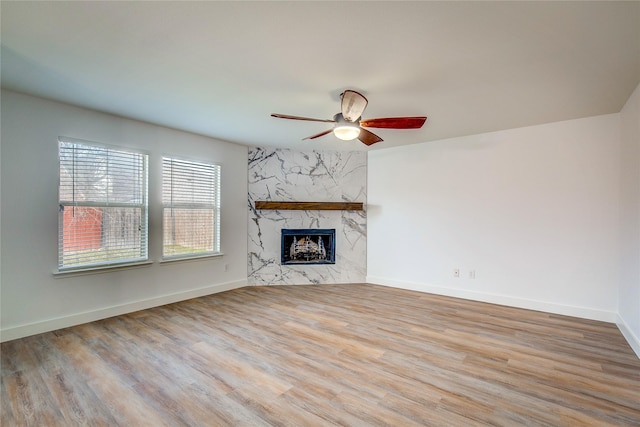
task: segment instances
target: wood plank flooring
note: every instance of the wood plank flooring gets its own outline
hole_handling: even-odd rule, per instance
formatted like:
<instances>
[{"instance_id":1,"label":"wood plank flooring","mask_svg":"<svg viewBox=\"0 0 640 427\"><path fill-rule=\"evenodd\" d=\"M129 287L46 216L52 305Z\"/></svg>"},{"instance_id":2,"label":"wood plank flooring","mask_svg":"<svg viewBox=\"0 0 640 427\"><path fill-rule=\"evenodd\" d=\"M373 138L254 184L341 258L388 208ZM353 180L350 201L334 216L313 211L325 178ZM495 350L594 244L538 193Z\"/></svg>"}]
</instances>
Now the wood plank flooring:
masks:
<instances>
[{"instance_id":1,"label":"wood plank flooring","mask_svg":"<svg viewBox=\"0 0 640 427\"><path fill-rule=\"evenodd\" d=\"M614 324L604 323L365 284L333 285L248 287L4 343L1 347L1 426L313 426L336 425L361 426L462 426L485 425L514 426L640 426L640 362Z\"/></svg>"}]
</instances>

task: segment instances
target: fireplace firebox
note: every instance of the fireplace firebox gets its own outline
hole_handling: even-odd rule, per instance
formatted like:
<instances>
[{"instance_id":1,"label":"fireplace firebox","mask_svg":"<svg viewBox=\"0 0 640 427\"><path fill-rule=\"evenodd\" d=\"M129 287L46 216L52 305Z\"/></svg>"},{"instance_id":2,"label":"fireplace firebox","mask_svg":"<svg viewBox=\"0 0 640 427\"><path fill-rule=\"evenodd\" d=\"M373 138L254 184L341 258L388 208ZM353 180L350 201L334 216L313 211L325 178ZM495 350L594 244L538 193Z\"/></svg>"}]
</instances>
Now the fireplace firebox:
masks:
<instances>
[{"instance_id":1,"label":"fireplace firebox","mask_svg":"<svg viewBox=\"0 0 640 427\"><path fill-rule=\"evenodd\" d=\"M335 264L335 229L282 229L281 240L281 264Z\"/></svg>"}]
</instances>

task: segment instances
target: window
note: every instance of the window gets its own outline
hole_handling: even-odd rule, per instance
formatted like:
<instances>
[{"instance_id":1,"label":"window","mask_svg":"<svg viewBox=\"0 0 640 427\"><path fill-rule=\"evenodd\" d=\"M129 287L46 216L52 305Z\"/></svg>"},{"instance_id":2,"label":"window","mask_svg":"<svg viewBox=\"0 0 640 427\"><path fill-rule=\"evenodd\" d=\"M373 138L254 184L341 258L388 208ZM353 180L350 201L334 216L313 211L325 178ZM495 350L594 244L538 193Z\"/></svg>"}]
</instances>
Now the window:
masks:
<instances>
[{"instance_id":1,"label":"window","mask_svg":"<svg viewBox=\"0 0 640 427\"><path fill-rule=\"evenodd\" d=\"M220 253L219 223L220 213L220 166L207 163L190 161L167 157L163 157L163 182L162 191L163 213L163 258L186 258L213 255Z\"/></svg>"},{"instance_id":2,"label":"window","mask_svg":"<svg viewBox=\"0 0 640 427\"><path fill-rule=\"evenodd\" d=\"M147 184L148 156L142 153L100 146L68 139L59 138L59 270L105 267L148 260L148 215Z\"/></svg>"}]
</instances>

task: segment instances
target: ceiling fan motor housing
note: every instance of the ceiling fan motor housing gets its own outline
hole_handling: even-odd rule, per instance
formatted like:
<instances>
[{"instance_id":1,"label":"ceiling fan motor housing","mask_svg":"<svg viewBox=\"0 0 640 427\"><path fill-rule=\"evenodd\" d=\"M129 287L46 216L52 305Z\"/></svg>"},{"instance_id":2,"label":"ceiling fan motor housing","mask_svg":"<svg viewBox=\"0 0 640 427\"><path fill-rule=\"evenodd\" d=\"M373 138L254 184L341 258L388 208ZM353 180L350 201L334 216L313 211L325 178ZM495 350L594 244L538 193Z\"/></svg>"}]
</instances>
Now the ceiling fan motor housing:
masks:
<instances>
[{"instance_id":1,"label":"ceiling fan motor housing","mask_svg":"<svg viewBox=\"0 0 640 427\"><path fill-rule=\"evenodd\" d=\"M361 117L353 121L348 121L350 120L345 119L342 113L336 113L333 118L336 124L339 125L344 125L342 124L351 125L359 125L359 124Z\"/></svg>"}]
</instances>

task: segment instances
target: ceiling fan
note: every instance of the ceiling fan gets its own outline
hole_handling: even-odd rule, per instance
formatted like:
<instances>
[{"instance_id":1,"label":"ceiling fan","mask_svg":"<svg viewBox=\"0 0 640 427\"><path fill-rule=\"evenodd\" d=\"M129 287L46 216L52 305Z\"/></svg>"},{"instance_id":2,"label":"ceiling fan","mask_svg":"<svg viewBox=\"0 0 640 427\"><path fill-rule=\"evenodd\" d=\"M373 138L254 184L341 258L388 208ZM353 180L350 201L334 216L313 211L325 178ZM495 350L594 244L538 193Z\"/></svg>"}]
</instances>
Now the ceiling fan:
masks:
<instances>
[{"instance_id":1,"label":"ceiling fan","mask_svg":"<svg viewBox=\"0 0 640 427\"><path fill-rule=\"evenodd\" d=\"M319 119L279 114L271 114L272 117L289 119L333 123L335 124L333 128L302 139L314 139L323 136L332 132L340 139L345 140L352 140L357 138L363 143L369 146L383 140L378 136L364 128L412 129L417 129L422 127L427 118L423 116L417 117L403 117L381 118L362 120L361 116L367 106L368 102L366 98L361 94L353 90L345 90L341 95L341 112L336 114L332 119Z\"/></svg>"}]
</instances>

